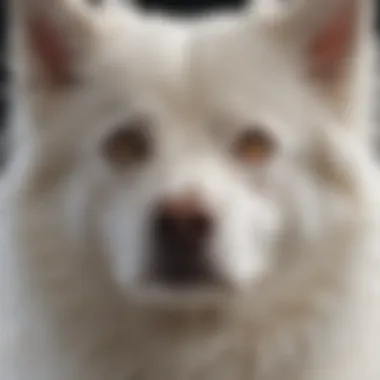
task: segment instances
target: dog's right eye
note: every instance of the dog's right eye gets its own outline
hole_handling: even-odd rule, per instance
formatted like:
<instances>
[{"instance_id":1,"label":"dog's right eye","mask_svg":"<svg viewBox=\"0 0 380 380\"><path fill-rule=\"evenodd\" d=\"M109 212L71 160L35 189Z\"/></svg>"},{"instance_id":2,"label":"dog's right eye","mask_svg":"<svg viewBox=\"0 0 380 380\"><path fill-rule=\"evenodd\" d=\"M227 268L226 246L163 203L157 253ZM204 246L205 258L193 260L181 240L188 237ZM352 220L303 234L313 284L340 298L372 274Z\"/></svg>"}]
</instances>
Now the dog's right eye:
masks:
<instances>
[{"instance_id":1,"label":"dog's right eye","mask_svg":"<svg viewBox=\"0 0 380 380\"><path fill-rule=\"evenodd\" d=\"M107 137L102 146L103 156L112 164L117 167L122 167L140 162L146 159L149 155L151 151L151 142L147 133L143 128L120 128Z\"/></svg>"},{"instance_id":2,"label":"dog's right eye","mask_svg":"<svg viewBox=\"0 0 380 380\"><path fill-rule=\"evenodd\" d=\"M261 164L265 162L273 155L275 148L274 142L270 136L261 129L256 128L256 129L246 131L245 133L241 134L234 144L233 149L234 156L244 163L251 164Z\"/></svg>"}]
</instances>

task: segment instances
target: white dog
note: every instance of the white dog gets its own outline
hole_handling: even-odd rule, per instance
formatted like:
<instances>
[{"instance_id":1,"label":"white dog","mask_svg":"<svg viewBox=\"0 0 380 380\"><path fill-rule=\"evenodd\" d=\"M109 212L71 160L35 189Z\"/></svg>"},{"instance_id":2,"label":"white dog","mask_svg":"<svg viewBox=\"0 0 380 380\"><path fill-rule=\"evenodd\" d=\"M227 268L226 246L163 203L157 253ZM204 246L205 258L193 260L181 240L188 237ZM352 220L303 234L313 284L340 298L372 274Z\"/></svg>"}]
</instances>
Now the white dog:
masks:
<instances>
[{"instance_id":1,"label":"white dog","mask_svg":"<svg viewBox=\"0 0 380 380\"><path fill-rule=\"evenodd\" d=\"M285 12L245 12L185 22L145 16L112 2L93 9L76 0L16 0L13 12L13 52L15 59L15 109L26 117L13 123L15 149L2 180L0 196L0 379L5 380L374 380L380 379L380 273L378 257L378 226L377 175L366 148L369 78L369 0L298 0Z\"/></svg>"}]
</instances>

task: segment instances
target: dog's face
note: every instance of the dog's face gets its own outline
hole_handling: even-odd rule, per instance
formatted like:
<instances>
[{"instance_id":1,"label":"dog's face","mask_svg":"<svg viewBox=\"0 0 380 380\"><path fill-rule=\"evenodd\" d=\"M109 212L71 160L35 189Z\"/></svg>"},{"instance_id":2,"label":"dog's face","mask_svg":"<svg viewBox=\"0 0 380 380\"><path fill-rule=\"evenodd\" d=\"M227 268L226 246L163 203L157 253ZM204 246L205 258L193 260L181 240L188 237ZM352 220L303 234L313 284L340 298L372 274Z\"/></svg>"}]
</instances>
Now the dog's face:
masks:
<instances>
[{"instance_id":1,"label":"dog's face","mask_svg":"<svg viewBox=\"0 0 380 380\"><path fill-rule=\"evenodd\" d=\"M319 32L295 42L297 14L315 11L310 4L300 11L294 10L294 21L235 16L186 25L179 25L142 18L114 5L95 10L71 6L69 1L55 0L60 12L75 13L76 20L61 18L57 24L45 21L51 37L41 37L40 26L30 23L29 35L36 53L39 83L27 78L33 91L27 92L36 137L27 139L38 176L36 193L57 195L65 233L73 243L100 257L112 279L126 294L138 297L154 294L177 296L184 301L193 296L235 294L276 281L282 273L291 271L296 262L311 260L314 251L305 249L320 244L340 217L341 195L346 189L341 177L331 174L333 163L326 169L326 162L338 155L327 130L336 133L339 116L329 95L342 85L323 51L311 59L304 51ZM83 50L72 65L69 50L75 44ZM348 43L348 34L341 33L338 46ZM82 33L69 43L71 28ZM340 63L347 51L333 58L333 65ZM27 11L41 15L45 14L36 7Z\"/></svg>"}]
</instances>

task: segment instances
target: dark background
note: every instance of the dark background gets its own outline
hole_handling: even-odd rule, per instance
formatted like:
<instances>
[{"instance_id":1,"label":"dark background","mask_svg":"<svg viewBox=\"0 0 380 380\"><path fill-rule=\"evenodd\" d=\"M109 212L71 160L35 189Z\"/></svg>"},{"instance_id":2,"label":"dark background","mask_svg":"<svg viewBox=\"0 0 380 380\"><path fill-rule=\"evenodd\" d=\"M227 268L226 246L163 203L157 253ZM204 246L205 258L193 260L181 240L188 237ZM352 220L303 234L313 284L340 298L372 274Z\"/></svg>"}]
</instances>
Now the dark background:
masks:
<instances>
[{"instance_id":1,"label":"dark background","mask_svg":"<svg viewBox=\"0 0 380 380\"><path fill-rule=\"evenodd\" d=\"M215 9L230 8L237 8L241 6L245 3L245 0L137 0L137 3L144 8L152 10L158 9L167 11L169 13L187 15L199 13ZM4 58L6 49L5 50L6 39L7 21L6 17L7 11L7 0L0 0L0 84L0 132L3 128L4 122L4 117L6 116L8 100L6 94L7 81L8 77L7 72L7 63ZM378 30L380 30L380 7L378 7L377 18ZM376 1L380 4L380 0Z\"/></svg>"}]
</instances>

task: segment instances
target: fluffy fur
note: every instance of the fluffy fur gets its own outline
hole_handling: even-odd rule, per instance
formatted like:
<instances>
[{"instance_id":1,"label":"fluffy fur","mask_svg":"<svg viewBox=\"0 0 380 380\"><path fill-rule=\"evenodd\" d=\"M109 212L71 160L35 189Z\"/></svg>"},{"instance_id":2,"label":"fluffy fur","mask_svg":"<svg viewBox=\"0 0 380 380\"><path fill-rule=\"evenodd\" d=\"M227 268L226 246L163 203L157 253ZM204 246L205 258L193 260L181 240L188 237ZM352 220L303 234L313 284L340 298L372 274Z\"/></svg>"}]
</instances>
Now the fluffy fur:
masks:
<instances>
[{"instance_id":1,"label":"fluffy fur","mask_svg":"<svg viewBox=\"0 0 380 380\"><path fill-rule=\"evenodd\" d=\"M15 73L15 108L25 116L23 121L15 120L12 126L15 148L1 183L0 322L0 378L6 380L377 380L380 375L379 361L380 309L377 177L366 141L369 133L367 96L369 71L367 58L370 1L353 0L295 1L289 12L245 12L185 22L145 16L112 2L94 10L76 0L15 0L13 48L19 64ZM193 190L212 213L215 225L206 256L219 281L215 285L187 290L165 287L147 270L153 241L148 228L154 206L161 198L181 194ZM152 154L147 160L116 168L102 150L107 137L122 126L127 128L142 116L153 145ZM276 148L269 162L249 164L233 154L232 145L244 133L258 129L269 135Z\"/></svg>"}]
</instances>

